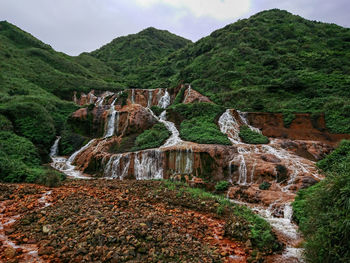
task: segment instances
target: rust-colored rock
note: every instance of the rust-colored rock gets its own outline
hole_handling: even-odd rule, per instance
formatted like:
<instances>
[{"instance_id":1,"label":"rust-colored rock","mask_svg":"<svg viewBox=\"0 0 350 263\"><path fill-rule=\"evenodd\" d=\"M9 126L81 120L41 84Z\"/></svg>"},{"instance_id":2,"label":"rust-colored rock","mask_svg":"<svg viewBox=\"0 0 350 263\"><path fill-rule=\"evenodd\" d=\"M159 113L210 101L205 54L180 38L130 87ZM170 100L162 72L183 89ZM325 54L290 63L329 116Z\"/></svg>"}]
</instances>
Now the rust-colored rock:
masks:
<instances>
[{"instance_id":1,"label":"rust-colored rock","mask_svg":"<svg viewBox=\"0 0 350 263\"><path fill-rule=\"evenodd\" d=\"M248 115L248 119L251 125L260 129L265 136L279 138L286 138L294 140L298 140L319 141L324 142L328 144L335 145L342 139L350 139L350 134L333 134L329 132L326 126L325 121L324 115L320 115L317 119L312 118L311 114L303 113L296 113L294 119L291 124L288 128L284 126L283 114L279 113L271 113L250 112Z\"/></svg>"},{"instance_id":2,"label":"rust-colored rock","mask_svg":"<svg viewBox=\"0 0 350 263\"><path fill-rule=\"evenodd\" d=\"M191 88L187 88L184 93L184 96L183 103L186 104L200 102L205 102L212 103L212 101L207 97L201 94L195 90L194 90Z\"/></svg>"}]
</instances>

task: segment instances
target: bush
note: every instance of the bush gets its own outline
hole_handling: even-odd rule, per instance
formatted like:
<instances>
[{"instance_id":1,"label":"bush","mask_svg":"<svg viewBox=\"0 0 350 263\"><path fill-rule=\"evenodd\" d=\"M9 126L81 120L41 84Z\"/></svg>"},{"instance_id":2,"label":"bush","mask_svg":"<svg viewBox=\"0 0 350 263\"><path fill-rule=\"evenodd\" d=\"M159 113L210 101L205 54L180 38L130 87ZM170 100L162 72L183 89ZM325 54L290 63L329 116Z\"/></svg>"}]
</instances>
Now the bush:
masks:
<instances>
[{"instance_id":1,"label":"bush","mask_svg":"<svg viewBox=\"0 0 350 263\"><path fill-rule=\"evenodd\" d=\"M294 215L306 240L306 258L308 262L350 262L350 245L349 241L350 231L349 225L350 176L350 162L349 141L343 141L336 150L317 164L325 171L327 171L327 177L319 183L305 190L300 190L293 204Z\"/></svg>"},{"instance_id":2,"label":"bush","mask_svg":"<svg viewBox=\"0 0 350 263\"><path fill-rule=\"evenodd\" d=\"M156 106L152 106L151 109L156 116L158 116L165 110L161 108L162 107Z\"/></svg>"},{"instance_id":3,"label":"bush","mask_svg":"<svg viewBox=\"0 0 350 263\"><path fill-rule=\"evenodd\" d=\"M251 144L265 144L269 143L269 139L265 136L257 132L250 129L249 126L248 126L245 125L240 127L240 131L239 136L242 138L243 142Z\"/></svg>"},{"instance_id":4,"label":"bush","mask_svg":"<svg viewBox=\"0 0 350 263\"><path fill-rule=\"evenodd\" d=\"M215 121L226 109L216 104L210 103L202 103L184 104L179 104L170 106L170 111L173 111L179 115L179 119L183 120L180 126L180 137L185 140L205 144L218 144L229 145L231 144L229 140L226 135L221 132L218 126Z\"/></svg>"},{"instance_id":5,"label":"bush","mask_svg":"<svg viewBox=\"0 0 350 263\"><path fill-rule=\"evenodd\" d=\"M229 183L230 182L225 181L221 181L219 182L215 185L215 189L218 191L224 191L228 189Z\"/></svg>"},{"instance_id":6,"label":"bush","mask_svg":"<svg viewBox=\"0 0 350 263\"><path fill-rule=\"evenodd\" d=\"M180 137L185 140L199 143L204 144L216 144L229 145L231 144L229 140L225 134L221 133L216 124L212 122L209 122L205 119L199 118L195 118L197 119L186 120L181 123L180 130Z\"/></svg>"},{"instance_id":7,"label":"bush","mask_svg":"<svg viewBox=\"0 0 350 263\"><path fill-rule=\"evenodd\" d=\"M34 145L27 139L23 137L18 136L12 132L2 131L0 134L0 181L11 182L21 182L26 181L30 174L30 168L40 167L40 159L36 149Z\"/></svg>"},{"instance_id":8,"label":"bush","mask_svg":"<svg viewBox=\"0 0 350 263\"><path fill-rule=\"evenodd\" d=\"M265 181L259 185L259 189L262 190L268 190L271 186L272 185L268 182Z\"/></svg>"},{"instance_id":9,"label":"bush","mask_svg":"<svg viewBox=\"0 0 350 263\"><path fill-rule=\"evenodd\" d=\"M283 113L283 119L284 125L286 128L290 127L291 124L296 117L296 115L295 114L290 112L285 112L287 113Z\"/></svg>"},{"instance_id":10,"label":"bush","mask_svg":"<svg viewBox=\"0 0 350 263\"><path fill-rule=\"evenodd\" d=\"M170 133L162 123L156 123L152 128L145 131L136 138L135 145L131 150L136 151L151 148L155 148L159 147L164 144L171 134Z\"/></svg>"}]
</instances>

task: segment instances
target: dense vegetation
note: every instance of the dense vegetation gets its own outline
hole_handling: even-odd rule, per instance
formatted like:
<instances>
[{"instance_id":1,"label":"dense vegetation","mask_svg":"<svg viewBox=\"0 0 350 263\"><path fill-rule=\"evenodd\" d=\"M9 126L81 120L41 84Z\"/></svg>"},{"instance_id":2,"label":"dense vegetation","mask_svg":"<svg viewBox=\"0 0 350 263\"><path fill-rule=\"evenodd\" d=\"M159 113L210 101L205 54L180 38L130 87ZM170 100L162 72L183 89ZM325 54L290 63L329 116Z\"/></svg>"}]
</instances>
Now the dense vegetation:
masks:
<instances>
[{"instance_id":1,"label":"dense vegetation","mask_svg":"<svg viewBox=\"0 0 350 263\"><path fill-rule=\"evenodd\" d=\"M148 67L149 73L144 75L138 86L147 88L151 87L176 86L180 79L190 83L213 101L228 108L234 108L245 111L261 111L290 113L297 112L326 113L327 126L334 132L350 133L350 93L348 87L350 83L350 29L331 24L310 21L281 10L274 9L256 14L248 19L244 19L213 32L210 36L203 38L197 42L173 53Z\"/></svg>"},{"instance_id":2,"label":"dense vegetation","mask_svg":"<svg viewBox=\"0 0 350 263\"><path fill-rule=\"evenodd\" d=\"M211 103L200 103L186 104L180 103L170 107L170 111L178 115L180 120L182 120L180 127L180 137L184 140L205 144L217 144L230 145L230 141L228 140L227 136L222 133L221 132L218 126L215 122L218 118L225 110L224 108L218 105Z\"/></svg>"},{"instance_id":3,"label":"dense vegetation","mask_svg":"<svg viewBox=\"0 0 350 263\"><path fill-rule=\"evenodd\" d=\"M151 148L155 148L159 147L164 144L171 134L170 133L162 123L157 123L150 129L146 130L136 138L135 143L135 145L132 150L137 151L135 150L139 150Z\"/></svg>"},{"instance_id":4,"label":"dense vegetation","mask_svg":"<svg viewBox=\"0 0 350 263\"><path fill-rule=\"evenodd\" d=\"M1 180L10 181L36 181L46 171L39 165L49 161L48 155L50 147L57 134L61 133L65 122L70 113L77 109L75 105L62 99L71 99L74 90L86 92L93 88L112 89L115 85L107 82L74 61L74 59L64 54L56 52L49 46L43 43L32 36L7 22L0 22L0 131L7 131L6 136L2 133L0 162L1 172Z\"/></svg>"},{"instance_id":5,"label":"dense vegetation","mask_svg":"<svg viewBox=\"0 0 350 263\"><path fill-rule=\"evenodd\" d=\"M110 43L91 53L92 56L106 63L106 65L114 70L117 79L122 80L127 87L134 88L139 88L141 83L147 78L148 69L153 68L151 64L161 58L167 57L170 54L179 49L184 47L192 42L188 40L173 34L165 30L160 30L150 27L136 34L120 37L115 39ZM167 69L163 72L158 73L162 75L168 75ZM163 87L168 89L168 85Z\"/></svg>"},{"instance_id":6,"label":"dense vegetation","mask_svg":"<svg viewBox=\"0 0 350 263\"><path fill-rule=\"evenodd\" d=\"M299 191L293 206L295 219L299 223L300 229L304 234L306 241L306 257L309 262L350 262L350 245L349 241L350 235L350 156L350 141L343 141L335 151L334 151L323 160L317 164L327 175L326 179L308 189Z\"/></svg>"},{"instance_id":7,"label":"dense vegetation","mask_svg":"<svg viewBox=\"0 0 350 263\"><path fill-rule=\"evenodd\" d=\"M265 144L269 143L269 139L265 136L255 131L250 129L249 126L245 125L243 126L241 126L240 129L239 136L242 138L243 142L250 144Z\"/></svg>"}]
</instances>

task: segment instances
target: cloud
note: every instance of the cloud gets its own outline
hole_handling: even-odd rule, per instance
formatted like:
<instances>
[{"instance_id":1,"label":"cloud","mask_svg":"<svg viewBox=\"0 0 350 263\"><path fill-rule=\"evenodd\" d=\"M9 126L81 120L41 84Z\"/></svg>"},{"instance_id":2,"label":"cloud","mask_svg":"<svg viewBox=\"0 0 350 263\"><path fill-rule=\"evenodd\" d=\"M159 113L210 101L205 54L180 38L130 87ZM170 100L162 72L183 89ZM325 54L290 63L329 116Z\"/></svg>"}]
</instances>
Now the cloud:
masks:
<instances>
[{"instance_id":1,"label":"cloud","mask_svg":"<svg viewBox=\"0 0 350 263\"><path fill-rule=\"evenodd\" d=\"M148 7L158 4L165 4L173 7L178 9L179 11L183 10L187 10L197 18L207 16L219 20L226 20L236 18L242 16L250 10L250 0L136 0L141 6Z\"/></svg>"}]
</instances>

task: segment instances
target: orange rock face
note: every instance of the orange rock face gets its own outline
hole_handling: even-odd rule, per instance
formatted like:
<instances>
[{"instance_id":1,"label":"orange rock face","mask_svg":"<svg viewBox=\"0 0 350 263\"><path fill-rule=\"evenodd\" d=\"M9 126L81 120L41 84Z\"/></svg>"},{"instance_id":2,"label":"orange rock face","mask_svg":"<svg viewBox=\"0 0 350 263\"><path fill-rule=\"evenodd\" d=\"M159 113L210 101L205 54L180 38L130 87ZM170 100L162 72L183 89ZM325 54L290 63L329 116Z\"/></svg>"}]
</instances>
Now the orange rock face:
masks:
<instances>
[{"instance_id":1,"label":"orange rock face","mask_svg":"<svg viewBox=\"0 0 350 263\"><path fill-rule=\"evenodd\" d=\"M184 93L184 98L183 103L185 104L199 102L207 102L212 103L212 101L207 97L194 90L190 88L187 88Z\"/></svg>"},{"instance_id":2,"label":"orange rock face","mask_svg":"<svg viewBox=\"0 0 350 263\"><path fill-rule=\"evenodd\" d=\"M328 131L326 127L324 115L320 115L317 119L312 119L310 114L303 114L299 113L295 114L296 117L288 128L284 126L283 115L279 113L263 113L253 112L248 114L248 118L251 125L260 129L265 136L279 138L287 138L293 140L300 140L319 141L324 142L328 144L334 145L338 143L341 139L350 139L350 134L332 134Z\"/></svg>"}]
</instances>

